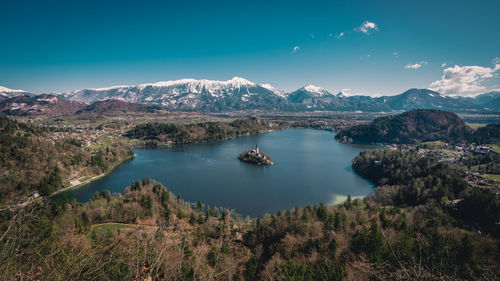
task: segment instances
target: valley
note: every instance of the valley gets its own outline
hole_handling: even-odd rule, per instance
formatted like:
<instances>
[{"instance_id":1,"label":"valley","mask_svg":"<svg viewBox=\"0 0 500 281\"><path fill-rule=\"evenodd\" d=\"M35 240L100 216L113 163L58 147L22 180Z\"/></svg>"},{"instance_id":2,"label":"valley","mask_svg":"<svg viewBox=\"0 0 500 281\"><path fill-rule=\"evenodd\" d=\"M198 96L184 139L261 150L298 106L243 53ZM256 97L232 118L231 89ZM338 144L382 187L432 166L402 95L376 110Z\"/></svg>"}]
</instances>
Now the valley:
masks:
<instances>
[{"instance_id":1,"label":"valley","mask_svg":"<svg viewBox=\"0 0 500 281\"><path fill-rule=\"evenodd\" d=\"M0 266L9 276L22 270L24 276L42 276L46 278L94 279L123 278L133 275L143 279L172 277L183 280L206 279L215 274L220 279L234 278L244 280L267 278L289 279L293 276L309 276L314 280L417 278L493 278L499 274L496 269L499 209L498 126L478 122L494 122L496 115L465 115L468 121L475 122L472 129L455 114L432 110L416 110L393 116L370 113L283 113L269 112L260 116L232 114L169 111L161 109L135 111L127 104L128 112L113 109L90 114L2 117L2 159L10 159L11 155L46 155L30 165L19 166L3 162L1 223L2 243L1 257L10 257L15 249L25 245L19 255L23 262L3 259ZM258 144L271 154L277 164L266 168L238 162L237 153L254 144ZM368 143L382 142L376 146L355 146L335 141L335 136L363 140L369 134ZM392 129L391 137L378 139L377 134L387 131L384 126ZM127 245L143 246L149 252L134 252ZM38 263L37 254L46 253L42 261L52 269ZM64 266L54 264L62 255L67 259ZM416 258L422 260L418 268L415 262ZM53 153L63 148L64 154Z\"/></svg>"},{"instance_id":2,"label":"valley","mask_svg":"<svg viewBox=\"0 0 500 281\"><path fill-rule=\"evenodd\" d=\"M116 1L17 1L1 1L0 56L0 281L71 281L75 280L186 281L500 281L500 16L500 1L485 0L355 1L260 1Z\"/></svg>"}]
</instances>

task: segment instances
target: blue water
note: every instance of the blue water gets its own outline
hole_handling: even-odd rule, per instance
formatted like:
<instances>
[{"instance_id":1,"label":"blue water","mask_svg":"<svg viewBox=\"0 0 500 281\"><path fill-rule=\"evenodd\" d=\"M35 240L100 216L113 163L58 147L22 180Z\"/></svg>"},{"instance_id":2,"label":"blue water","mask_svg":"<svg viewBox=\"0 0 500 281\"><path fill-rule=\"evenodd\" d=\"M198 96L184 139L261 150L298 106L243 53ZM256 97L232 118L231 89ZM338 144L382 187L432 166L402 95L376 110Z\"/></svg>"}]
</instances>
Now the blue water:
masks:
<instances>
[{"instance_id":1,"label":"blue water","mask_svg":"<svg viewBox=\"0 0 500 281\"><path fill-rule=\"evenodd\" d=\"M367 150L367 146L341 144L335 141L333 132L308 129L290 129L214 143L177 145L168 148L146 149L135 149L136 157L118 167L109 175L82 187L63 193L64 197L74 197L81 202L87 202L95 192L107 189L112 193L121 192L134 180L149 177L160 182L175 194L180 194L184 200L195 202L199 200L208 205L230 208L243 215L257 216L308 204L329 203L337 196L349 194L353 196L365 195L373 191L373 184L355 174L351 166L351 161L360 151ZM238 154L256 146L271 157L276 164L272 166L261 166L240 162L237 158Z\"/></svg>"}]
</instances>

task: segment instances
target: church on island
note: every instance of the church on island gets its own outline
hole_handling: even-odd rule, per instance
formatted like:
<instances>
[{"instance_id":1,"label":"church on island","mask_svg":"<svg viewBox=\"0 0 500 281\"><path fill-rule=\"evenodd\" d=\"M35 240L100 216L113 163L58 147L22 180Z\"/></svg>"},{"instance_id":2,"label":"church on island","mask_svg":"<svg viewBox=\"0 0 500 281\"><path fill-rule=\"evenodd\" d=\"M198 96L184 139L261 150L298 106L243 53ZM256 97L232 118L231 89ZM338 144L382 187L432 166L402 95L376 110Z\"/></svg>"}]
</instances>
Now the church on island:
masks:
<instances>
[{"instance_id":1,"label":"church on island","mask_svg":"<svg viewBox=\"0 0 500 281\"><path fill-rule=\"evenodd\" d=\"M244 162L246 162L261 165L273 165L274 163L269 156L259 151L259 148L257 144L255 148L248 151L241 153L238 157L238 159Z\"/></svg>"}]
</instances>

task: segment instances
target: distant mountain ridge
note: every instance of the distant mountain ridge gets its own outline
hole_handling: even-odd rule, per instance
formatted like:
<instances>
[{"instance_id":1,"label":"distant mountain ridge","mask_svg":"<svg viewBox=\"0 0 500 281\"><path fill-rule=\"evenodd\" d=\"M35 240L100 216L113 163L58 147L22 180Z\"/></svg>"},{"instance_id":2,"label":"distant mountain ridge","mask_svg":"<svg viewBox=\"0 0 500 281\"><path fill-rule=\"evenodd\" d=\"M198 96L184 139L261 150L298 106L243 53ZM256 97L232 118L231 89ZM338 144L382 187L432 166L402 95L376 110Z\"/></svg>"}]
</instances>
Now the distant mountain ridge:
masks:
<instances>
[{"instance_id":1,"label":"distant mountain ridge","mask_svg":"<svg viewBox=\"0 0 500 281\"><path fill-rule=\"evenodd\" d=\"M342 111L381 112L404 111L416 109L436 109L461 113L500 113L500 92L492 92L483 94L476 97L456 97L444 96L437 92L426 89L411 89L399 95L378 97L362 96L347 96L342 93L333 94L318 86L308 85L288 93L283 92L269 84L258 84L242 78L235 77L226 81L186 79L136 85L115 86L104 88L93 88L77 90L59 94L64 99L88 104L108 100L118 100L129 103L154 105L170 110L213 112L222 112L244 110L303 112L312 111ZM7 89L3 91L0 86L0 101L8 99L14 96L28 94L24 91Z\"/></svg>"},{"instance_id":2,"label":"distant mountain ridge","mask_svg":"<svg viewBox=\"0 0 500 281\"><path fill-rule=\"evenodd\" d=\"M468 103L461 99L453 98L455 97L444 96L437 92L427 89L419 89L413 88L401 94L393 96L387 96L378 98L377 101L385 104L390 108L396 110L405 110L403 111L418 109L438 109L457 112L464 111L485 111L485 109L478 105Z\"/></svg>"},{"instance_id":3,"label":"distant mountain ridge","mask_svg":"<svg viewBox=\"0 0 500 281\"><path fill-rule=\"evenodd\" d=\"M0 101L2 101L6 99L21 95L33 95L23 90L17 90L11 89L4 87L0 86Z\"/></svg>"},{"instance_id":4,"label":"distant mountain ridge","mask_svg":"<svg viewBox=\"0 0 500 281\"><path fill-rule=\"evenodd\" d=\"M471 100L479 106L483 107L487 109L496 110L500 107L500 92L498 91L494 91L486 93L477 96L473 99Z\"/></svg>"},{"instance_id":5,"label":"distant mountain ridge","mask_svg":"<svg viewBox=\"0 0 500 281\"><path fill-rule=\"evenodd\" d=\"M47 94L42 94L37 96L29 95L18 95L7 99L0 102L0 112L4 114L11 115L22 116L43 115L50 116L71 115L86 105L76 101L69 101L58 96Z\"/></svg>"},{"instance_id":6,"label":"distant mountain ridge","mask_svg":"<svg viewBox=\"0 0 500 281\"><path fill-rule=\"evenodd\" d=\"M294 111L356 111L379 112L402 111L416 109L437 109L463 113L484 113L500 111L500 98L498 105L487 107L479 102L471 102L464 99L445 96L427 89L411 89L399 95L373 98L368 96L346 96L341 93L335 95L320 87L312 85L308 85L288 93L279 90L268 84L258 84L242 78L236 77L226 81L185 79L132 86L116 86L105 88L76 90L62 94L65 98L88 103L108 99L117 99L134 103L154 104L172 110L192 110L214 112L238 110L271 110Z\"/></svg>"},{"instance_id":7,"label":"distant mountain ridge","mask_svg":"<svg viewBox=\"0 0 500 281\"><path fill-rule=\"evenodd\" d=\"M280 109L286 99L279 91L266 84L260 85L239 77L235 77L227 81L185 79L172 81L159 82L151 84L143 84L135 86L119 86L107 88L78 90L62 94L67 99L90 103L91 102L100 101L108 99L116 99L134 103L139 103L159 105L168 109L177 110L221 111L228 110L260 109L267 110Z\"/></svg>"}]
</instances>

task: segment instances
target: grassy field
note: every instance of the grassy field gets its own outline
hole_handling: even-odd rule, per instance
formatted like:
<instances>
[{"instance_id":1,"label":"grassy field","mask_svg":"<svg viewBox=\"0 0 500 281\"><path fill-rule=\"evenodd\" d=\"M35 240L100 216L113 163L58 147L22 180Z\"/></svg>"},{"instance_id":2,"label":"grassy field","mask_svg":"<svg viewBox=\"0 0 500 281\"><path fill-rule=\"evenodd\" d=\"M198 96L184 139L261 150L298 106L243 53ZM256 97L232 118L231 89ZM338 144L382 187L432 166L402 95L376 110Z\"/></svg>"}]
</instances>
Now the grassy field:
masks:
<instances>
[{"instance_id":1,"label":"grassy field","mask_svg":"<svg viewBox=\"0 0 500 281\"><path fill-rule=\"evenodd\" d=\"M500 174L483 174L482 176L487 179L489 180L493 180L499 182L500 182Z\"/></svg>"},{"instance_id":2,"label":"grassy field","mask_svg":"<svg viewBox=\"0 0 500 281\"><path fill-rule=\"evenodd\" d=\"M447 144L448 143L446 143L442 141L428 141L430 142L425 142L421 143L424 145L431 146L436 146L441 147Z\"/></svg>"},{"instance_id":3,"label":"grassy field","mask_svg":"<svg viewBox=\"0 0 500 281\"><path fill-rule=\"evenodd\" d=\"M476 123L466 123L466 125L467 125L473 129L475 129L486 126L486 124Z\"/></svg>"},{"instance_id":4,"label":"grassy field","mask_svg":"<svg viewBox=\"0 0 500 281\"><path fill-rule=\"evenodd\" d=\"M122 230L131 229L135 228L135 226L126 224L114 223L104 223L106 224L92 225L90 231L86 234L86 238L90 240L96 237L99 237L108 233L116 233Z\"/></svg>"},{"instance_id":5,"label":"grassy field","mask_svg":"<svg viewBox=\"0 0 500 281\"><path fill-rule=\"evenodd\" d=\"M498 145L493 144L489 145L492 149L494 152L499 153L500 153L500 146Z\"/></svg>"}]
</instances>

